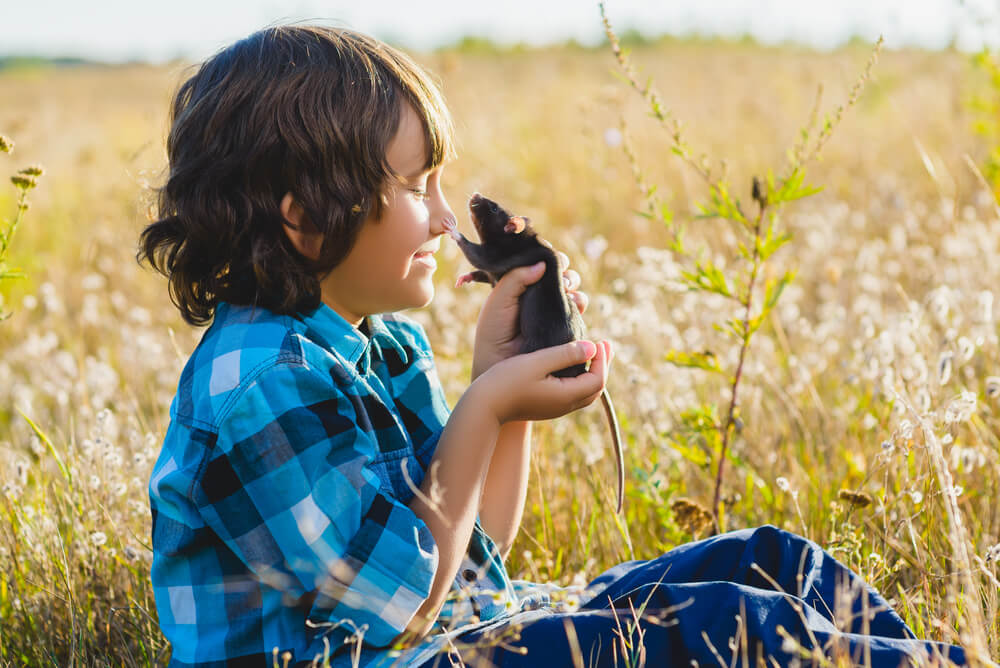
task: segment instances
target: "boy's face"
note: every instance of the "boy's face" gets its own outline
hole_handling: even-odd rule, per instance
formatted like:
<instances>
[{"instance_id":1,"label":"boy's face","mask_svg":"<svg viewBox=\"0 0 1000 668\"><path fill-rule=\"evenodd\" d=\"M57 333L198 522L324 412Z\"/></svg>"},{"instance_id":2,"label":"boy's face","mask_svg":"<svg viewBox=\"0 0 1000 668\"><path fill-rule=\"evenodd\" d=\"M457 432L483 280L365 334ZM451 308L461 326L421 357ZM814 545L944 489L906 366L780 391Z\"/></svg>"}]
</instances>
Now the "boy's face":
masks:
<instances>
[{"instance_id":1,"label":"boy's face","mask_svg":"<svg viewBox=\"0 0 1000 668\"><path fill-rule=\"evenodd\" d=\"M433 255L439 248L446 218L455 219L440 187L441 167L428 173L424 171L427 148L422 123L410 104L405 104L397 133L388 145L387 158L389 164L406 182L391 186L380 218L366 220L350 253L321 283L323 301L351 323L357 326L365 316L427 305L434 296L433 274L437 266Z\"/></svg>"}]
</instances>

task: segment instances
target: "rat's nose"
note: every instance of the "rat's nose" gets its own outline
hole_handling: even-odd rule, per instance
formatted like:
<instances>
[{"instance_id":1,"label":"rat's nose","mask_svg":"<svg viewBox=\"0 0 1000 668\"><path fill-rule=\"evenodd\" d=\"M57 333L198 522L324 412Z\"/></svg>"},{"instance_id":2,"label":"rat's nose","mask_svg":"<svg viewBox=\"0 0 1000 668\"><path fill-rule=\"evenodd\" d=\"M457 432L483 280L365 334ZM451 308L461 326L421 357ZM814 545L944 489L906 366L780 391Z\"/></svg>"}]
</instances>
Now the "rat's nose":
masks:
<instances>
[{"instance_id":1,"label":"rat's nose","mask_svg":"<svg viewBox=\"0 0 1000 668\"><path fill-rule=\"evenodd\" d=\"M480 205L485 199L480 193L476 192L470 197L469 203L470 207L474 207Z\"/></svg>"}]
</instances>

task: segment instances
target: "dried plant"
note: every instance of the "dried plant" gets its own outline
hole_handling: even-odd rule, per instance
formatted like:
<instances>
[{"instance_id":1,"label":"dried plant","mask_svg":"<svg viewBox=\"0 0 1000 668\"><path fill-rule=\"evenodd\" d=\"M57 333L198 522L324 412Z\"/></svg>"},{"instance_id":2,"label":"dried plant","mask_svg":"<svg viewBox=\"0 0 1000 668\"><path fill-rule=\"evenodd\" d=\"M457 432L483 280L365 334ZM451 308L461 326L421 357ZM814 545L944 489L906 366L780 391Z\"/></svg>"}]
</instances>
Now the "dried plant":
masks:
<instances>
[{"instance_id":1,"label":"dried plant","mask_svg":"<svg viewBox=\"0 0 1000 668\"><path fill-rule=\"evenodd\" d=\"M11 240L29 205L27 197L28 193L37 186L37 179L43 175L44 170L41 166L33 165L20 170L9 179L18 192L15 208L15 213L13 219L0 218L0 282L17 278L21 278L25 275L19 270L8 266L7 262ZM14 147L14 142L0 133L0 153L11 153ZM2 311L2 298L0 298L0 321L8 318L10 314Z\"/></svg>"}]
</instances>

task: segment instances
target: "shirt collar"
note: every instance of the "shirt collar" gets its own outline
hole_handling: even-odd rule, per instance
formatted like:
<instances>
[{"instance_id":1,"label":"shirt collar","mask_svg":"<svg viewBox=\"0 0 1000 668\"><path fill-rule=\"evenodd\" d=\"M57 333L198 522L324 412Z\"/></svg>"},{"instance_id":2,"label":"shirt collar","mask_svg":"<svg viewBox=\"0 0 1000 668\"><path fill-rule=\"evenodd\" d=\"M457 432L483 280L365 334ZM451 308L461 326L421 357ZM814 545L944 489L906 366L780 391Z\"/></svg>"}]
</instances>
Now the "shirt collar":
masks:
<instances>
[{"instance_id":1,"label":"shirt collar","mask_svg":"<svg viewBox=\"0 0 1000 668\"><path fill-rule=\"evenodd\" d=\"M345 320L342 316L322 302L313 312L303 315L302 320L312 335L319 339L363 374L367 374L370 368L371 347L377 346L380 353L386 346L394 349L400 356L404 364L408 363L408 357L405 349L386 326L381 316L371 315L367 317L369 337Z\"/></svg>"}]
</instances>

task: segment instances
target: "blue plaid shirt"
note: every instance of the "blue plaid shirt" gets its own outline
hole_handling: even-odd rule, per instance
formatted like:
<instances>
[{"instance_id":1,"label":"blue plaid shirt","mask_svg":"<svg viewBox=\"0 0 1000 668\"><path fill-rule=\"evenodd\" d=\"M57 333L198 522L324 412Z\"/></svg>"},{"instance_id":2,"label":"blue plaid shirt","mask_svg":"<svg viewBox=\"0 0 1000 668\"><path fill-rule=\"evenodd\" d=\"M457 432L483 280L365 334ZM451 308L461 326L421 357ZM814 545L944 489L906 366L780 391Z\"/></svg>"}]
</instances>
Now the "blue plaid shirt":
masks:
<instances>
[{"instance_id":1,"label":"blue plaid shirt","mask_svg":"<svg viewBox=\"0 0 1000 668\"><path fill-rule=\"evenodd\" d=\"M284 666L284 652L291 652L292 664L328 654L333 666L386 664L406 658L387 646L401 633L428 594L439 558L429 529L407 506L423 478L449 414L425 334L419 325L400 316L368 317L368 337L324 305L306 316L280 316L263 309L222 304L184 369L170 412L171 421L149 485L153 524L152 581L161 628L172 645L172 666ZM494 545L477 523L465 561L437 623L440 631L524 608ZM419 648L424 656L440 642L431 637Z\"/></svg>"}]
</instances>

